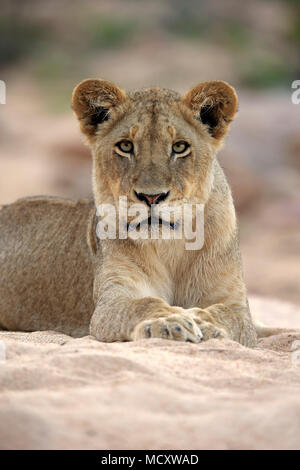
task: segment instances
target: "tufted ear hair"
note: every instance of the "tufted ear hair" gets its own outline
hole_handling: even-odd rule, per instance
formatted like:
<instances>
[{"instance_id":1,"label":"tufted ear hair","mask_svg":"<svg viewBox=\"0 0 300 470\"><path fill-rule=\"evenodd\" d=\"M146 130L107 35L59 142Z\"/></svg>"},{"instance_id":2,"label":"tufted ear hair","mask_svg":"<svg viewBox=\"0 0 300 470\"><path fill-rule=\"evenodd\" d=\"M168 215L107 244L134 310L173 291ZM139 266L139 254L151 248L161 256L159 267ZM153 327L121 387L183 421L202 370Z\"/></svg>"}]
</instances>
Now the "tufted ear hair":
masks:
<instances>
[{"instance_id":1,"label":"tufted ear hair","mask_svg":"<svg viewBox=\"0 0 300 470\"><path fill-rule=\"evenodd\" d=\"M98 125L110 119L112 110L116 107L124 102L126 98L126 93L115 85L105 80L91 79L87 79L82 82L74 89L72 97L72 107L80 123L81 131L88 137L92 137L97 132Z\"/></svg>"},{"instance_id":2,"label":"tufted ear hair","mask_svg":"<svg viewBox=\"0 0 300 470\"><path fill-rule=\"evenodd\" d=\"M200 83L185 94L182 100L191 110L196 118L204 124L207 125L209 133L216 139L221 139L228 131L230 122L234 119L238 106L238 99L235 91L228 83L221 81L210 81L206 82Z\"/></svg>"}]
</instances>

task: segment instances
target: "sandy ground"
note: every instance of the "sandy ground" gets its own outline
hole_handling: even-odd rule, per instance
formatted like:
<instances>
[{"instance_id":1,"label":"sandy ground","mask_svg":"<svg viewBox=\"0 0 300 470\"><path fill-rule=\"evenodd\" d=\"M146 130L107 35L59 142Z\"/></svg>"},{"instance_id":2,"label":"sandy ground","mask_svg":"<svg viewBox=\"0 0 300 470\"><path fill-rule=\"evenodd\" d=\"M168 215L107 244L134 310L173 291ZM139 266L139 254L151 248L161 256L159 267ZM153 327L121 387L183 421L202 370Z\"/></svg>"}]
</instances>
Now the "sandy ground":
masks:
<instances>
[{"instance_id":1,"label":"sandy ground","mask_svg":"<svg viewBox=\"0 0 300 470\"><path fill-rule=\"evenodd\" d=\"M287 331L283 334L260 340L259 347L251 350L231 341L212 340L200 345L159 340L144 340L139 342L106 344L97 342L91 337L77 339L51 332L21 333L0 332L0 339L6 346L6 361L0 364L0 449L232 449L300 449L300 352L293 351L300 340L300 332ZM261 298L252 298L251 303L255 317L269 324L290 328L300 327L300 309L292 304Z\"/></svg>"}]
</instances>

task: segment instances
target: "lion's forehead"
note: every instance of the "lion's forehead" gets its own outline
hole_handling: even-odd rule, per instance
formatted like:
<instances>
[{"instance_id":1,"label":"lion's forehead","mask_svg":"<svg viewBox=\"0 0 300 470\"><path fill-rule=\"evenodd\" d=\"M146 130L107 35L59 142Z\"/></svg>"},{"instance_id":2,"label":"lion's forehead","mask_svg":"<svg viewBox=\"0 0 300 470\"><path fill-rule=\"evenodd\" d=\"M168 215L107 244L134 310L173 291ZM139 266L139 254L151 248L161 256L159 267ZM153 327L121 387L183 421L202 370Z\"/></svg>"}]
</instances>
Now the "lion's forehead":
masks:
<instances>
[{"instance_id":1,"label":"lion's forehead","mask_svg":"<svg viewBox=\"0 0 300 470\"><path fill-rule=\"evenodd\" d=\"M131 108L131 112L135 113L137 116L142 117L146 120L154 121L161 120L166 120L166 118L175 112L178 103L180 99L180 95L177 93L170 90L155 88L150 88L148 89L138 90L129 94L129 107Z\"/></svg>"},{"instance_id":2,"label":"lion's forehead","mask_svg":"<svg viewBox=\"0 0 300 470\"><path fill-rule=\"evenodd\" d=\"M142 102L145 105L154 105L159 103L163 104L167 104L173 102L179 101L181 97L178 93L172 90L161 88L147 88L138 90L129 93L128 96L132 101L140 103Z\"/></svg>"},{"instance_id":3,"label":"lion's forehead","mask_svg":"<svg viewBox=\"0 0 300 470\"><path fill-rule=\"evenodd\" d=\"M170 140L170 133L165 131L171 127L176 130L185 128L185 130L188 126L183 117L178 106L180 99L180 95L174 91L161 89L151 88L129 93L129 99L123 110L123 119L116 123L118 127L128 131L132 128L137 128L138 130L135 135L139 138L143 135L143 138L148 137L160 136L164 140Z\"/></svg>"}]
</instances>

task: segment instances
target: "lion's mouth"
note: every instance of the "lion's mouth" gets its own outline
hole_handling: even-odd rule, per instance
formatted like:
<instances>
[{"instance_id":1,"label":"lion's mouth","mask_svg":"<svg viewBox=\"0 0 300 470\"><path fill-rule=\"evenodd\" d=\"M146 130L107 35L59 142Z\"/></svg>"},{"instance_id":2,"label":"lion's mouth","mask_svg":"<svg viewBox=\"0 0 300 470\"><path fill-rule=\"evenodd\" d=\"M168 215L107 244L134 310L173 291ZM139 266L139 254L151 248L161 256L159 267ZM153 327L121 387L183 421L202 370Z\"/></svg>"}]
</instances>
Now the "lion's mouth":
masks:
<instances>
[{"instance_id":1,"label":"lion's mouth","mask_svg":"<svg viewBox=\"0 0 300 470\"><path fill-rule=\"evenodd\" d=\"M148 230L150 230L152 226L153 227L158 228L156 227L162 228L160 227L165 226L175 231L179 224L177 221L169 222L171 221L166 221L160 217L157 217L153 215L151 217L151 214L148 218L136 223L133 221L129 223L127 223L127 231L131 231L135 230L136 231L140 230L144 227L148 226Z\"/></svg>"}]
</instances>

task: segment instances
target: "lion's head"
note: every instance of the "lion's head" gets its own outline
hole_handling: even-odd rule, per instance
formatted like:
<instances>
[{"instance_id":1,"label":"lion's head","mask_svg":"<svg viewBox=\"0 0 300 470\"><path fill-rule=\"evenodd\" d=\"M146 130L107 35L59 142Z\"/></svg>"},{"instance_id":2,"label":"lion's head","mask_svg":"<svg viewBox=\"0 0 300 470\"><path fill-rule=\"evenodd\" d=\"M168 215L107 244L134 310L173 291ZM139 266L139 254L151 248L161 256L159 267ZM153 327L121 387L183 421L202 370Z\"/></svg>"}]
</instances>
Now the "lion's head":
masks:
<instances>
[{"instance_id":1,"label":"lion's head","mask_svg":"<svg viewBox=\"0 0 300 470\"><path fill-rule=\"evenodd\" d=\"M93 153L93 186L96 205L103 203L117 203L120 196L127 196L128 204L143 203L150 210L150 205L161 203L179 205L184 202L205 203L209 196L213 182L213 165L215 154L228 130L230 122L234 117L237 109L237 97L233 88L225 82L215 81L200 83L181 97L178 93L168 90L156 88L147 89L126 93L107 80L84 80L75 89L73 95L73 108L79 120L81 129Z\"/></svg>"}]
</instances>

